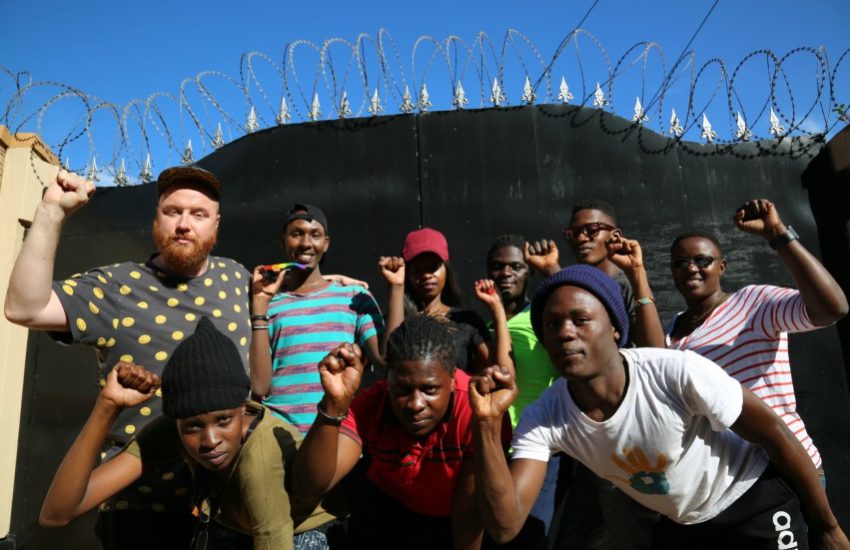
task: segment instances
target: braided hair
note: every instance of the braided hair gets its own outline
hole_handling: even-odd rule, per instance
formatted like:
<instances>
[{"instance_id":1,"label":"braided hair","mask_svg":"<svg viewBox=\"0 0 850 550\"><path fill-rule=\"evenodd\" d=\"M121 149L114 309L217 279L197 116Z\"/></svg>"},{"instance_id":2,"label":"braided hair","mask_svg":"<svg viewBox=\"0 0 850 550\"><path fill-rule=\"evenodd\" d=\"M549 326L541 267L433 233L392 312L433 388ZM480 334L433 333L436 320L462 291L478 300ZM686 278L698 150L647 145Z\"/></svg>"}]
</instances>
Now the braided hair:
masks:
<instances>
[{"instance_id":1,"label":"braided hair","mask_svg":"<svg viewBox=\"0 0 850 550\"><path fill-rule=\"evenodd\" d=\"M398 328L393 331L388 340L386 357L387 367L391 369L400 362L409 360L430 361L435 361L453 375L456 367L456 343L452 335L452 327L447 321L436 318L426 314L414 314L406 319Z\"/></svg>"}]
</instances>

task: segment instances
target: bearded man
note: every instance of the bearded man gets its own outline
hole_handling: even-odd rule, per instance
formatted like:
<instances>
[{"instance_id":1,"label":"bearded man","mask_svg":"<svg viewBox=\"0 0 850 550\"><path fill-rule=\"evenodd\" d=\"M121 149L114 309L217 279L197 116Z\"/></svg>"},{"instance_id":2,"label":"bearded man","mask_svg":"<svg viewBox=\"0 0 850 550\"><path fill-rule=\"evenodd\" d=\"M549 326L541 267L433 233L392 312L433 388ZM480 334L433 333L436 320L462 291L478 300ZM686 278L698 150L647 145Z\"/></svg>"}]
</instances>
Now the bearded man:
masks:
<instances>
[{"instance_id":1,"label":"bearded man","mask_svg":"<svg viewBox=\"0 0 850 550\"><path fill-rule=\"evenodd\" d=\"M126 262L95 268L64 280L52 281L55 257L63 221L86 204L94 192L94 184L75 174L61 171L45 192L11 275L5 305L7 320L33 329L49 331L52 337L63 343L82 343L95 347L103 380L117 361L138 363L158 376L177 345L193 331L199 319L206 316L235 343L246 368L250 327L248 304L250 273L236 261L208 255L215 244L220 218L221 183L213 174L195 165L167 168L157 179L158 200L153 223L153 236L158 252L144 262ZM191 480L182 461L143 476L137 483L102 505L98 531L105 548L186 548L192 535ZM136 407L125 409L114 423L105 446L107 457L119 452L137 430L161 412L161 396L156 397ZM155 525L156 529L138 529L139 525Z\"/></svg>"}]
</instances>

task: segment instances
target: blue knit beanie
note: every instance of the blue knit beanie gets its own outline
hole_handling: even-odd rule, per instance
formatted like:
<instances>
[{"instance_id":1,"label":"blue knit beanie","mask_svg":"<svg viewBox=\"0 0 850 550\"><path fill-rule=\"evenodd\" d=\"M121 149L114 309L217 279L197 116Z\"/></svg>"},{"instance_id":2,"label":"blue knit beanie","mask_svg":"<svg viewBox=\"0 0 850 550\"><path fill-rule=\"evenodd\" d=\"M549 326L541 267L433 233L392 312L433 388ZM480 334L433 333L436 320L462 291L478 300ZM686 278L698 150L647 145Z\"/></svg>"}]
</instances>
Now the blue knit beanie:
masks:
<instances>
[{"instance_id":1,"label":"blue knit beanie","mask_svg":"<svg viewBox=\"0 0 850 550\"><path fill-rule=\"evenodd\" d=\"M591 293L605 306L614 327L619 333L618 347L623 347L628 340L629 320L619 284L601 270L585 264L580 264L567 267L545 280L537 290L532 301L530 316L534 332L540 342L543 342L543 326L542 317L544 306L550 295L558 288L566 285L577 286Z\"/></svg>"}]
</instances>

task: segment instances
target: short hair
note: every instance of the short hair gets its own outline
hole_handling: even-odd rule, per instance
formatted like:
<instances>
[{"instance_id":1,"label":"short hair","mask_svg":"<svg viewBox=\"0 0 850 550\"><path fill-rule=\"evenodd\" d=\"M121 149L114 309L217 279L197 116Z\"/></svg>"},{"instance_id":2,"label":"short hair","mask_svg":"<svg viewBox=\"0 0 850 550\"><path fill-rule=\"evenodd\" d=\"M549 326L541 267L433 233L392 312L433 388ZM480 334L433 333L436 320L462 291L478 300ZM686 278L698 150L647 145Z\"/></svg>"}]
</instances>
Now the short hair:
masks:
<instances>
[{"instance_id":1,"label":"short hair","mask_svg":"<svg viewBox=\"0 0 850 550\"><path fill-rule=\"evenodd\" d=\"M671 255L674 248L683 240L690 238L702 238L710 241L715 246L723 257L723 250L714 234L708 231L698 229L696 230L690 230L679 234L673 241L670 248Z\"/></svg>"},{"instance_id":2,"label":"short hair","mask_svg":"<svg viewBox=\"0 0 850 550\"><path fill-rule=\"evenodd\" d=\"M487 253L487 259L489 260L490 256L498 249L508 247L514 247L523 252L526 241L525 237L520 234L505 234L496 238L492 243Z\"/></svg>"},{"instance_id":3,"label":"short hair","mask_svg":"<svg viewBox=\"0 0 850 550\"><path fill-rule=\"evenodd\" d=\"M456 343L452 334L453 328L447 320L420 313L410 316L397 328L390 334L387 344L386 361L388 370L403 361L411 360L428 361L435 361L441 364L449 373L453 374L457 364Z\"/></svg>"},{"instance_id":4,"label":"short hair","mask_svg":"<svg viewBox=\"0 0 850 550\"><path fill-rule=\"evenodd\" d=\"M571 213L571 217L574 216L578 212L584 210L597 210L602 212L611 218L615 225L617 224L617 217L615 208L607 202L597 199L590 199L577 202L573 207Z\"/></svg>"}]
</instances>

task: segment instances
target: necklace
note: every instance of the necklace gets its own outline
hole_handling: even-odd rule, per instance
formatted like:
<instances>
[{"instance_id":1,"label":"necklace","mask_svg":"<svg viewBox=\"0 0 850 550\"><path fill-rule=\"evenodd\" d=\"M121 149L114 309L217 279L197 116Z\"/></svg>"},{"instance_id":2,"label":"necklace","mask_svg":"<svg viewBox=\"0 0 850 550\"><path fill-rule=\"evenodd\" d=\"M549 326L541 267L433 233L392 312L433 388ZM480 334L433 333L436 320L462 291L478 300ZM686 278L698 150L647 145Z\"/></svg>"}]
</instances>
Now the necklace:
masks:
<instances>
[{"instance_id":1,"label":"necklace","mask_svg":"<svg viewBox=\"0 0 850 550\"><path fill-rule=\"evenodd\" d=\"M708 316L722 303L723 303L728 296L725 292L721 292L713 302L711 306L698 316L694 318L689 309L688 312L691 317L687 321L688 325L693 326L697 326L707 319Z\"/></svg>"}]
</instances>

